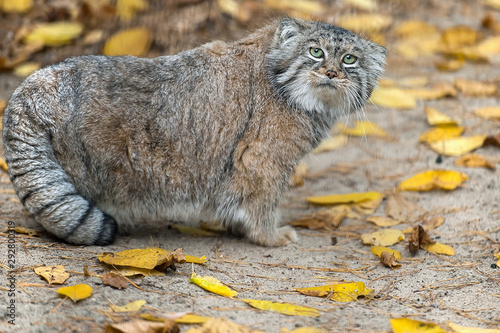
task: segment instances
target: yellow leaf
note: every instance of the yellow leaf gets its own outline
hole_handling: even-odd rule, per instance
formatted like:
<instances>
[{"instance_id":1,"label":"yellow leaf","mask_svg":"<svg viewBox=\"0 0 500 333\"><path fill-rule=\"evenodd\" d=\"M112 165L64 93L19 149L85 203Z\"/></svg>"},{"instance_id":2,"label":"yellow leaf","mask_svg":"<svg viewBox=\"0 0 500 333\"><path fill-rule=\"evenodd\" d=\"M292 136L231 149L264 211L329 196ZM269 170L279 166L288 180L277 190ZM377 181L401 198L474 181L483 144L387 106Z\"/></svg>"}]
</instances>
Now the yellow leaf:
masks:
<instances>
[{"instance_id":1,"label":"yellow leaf","mask_svg":"<svg viewBox=\"0 0 500 333\"><path fill-rule=\"evenodd\" d=\"M468 154L461 157L454 161L455 166L468 167L485 167L492 170L496 169L494 164L493 164L487 160L482 156L477 154Z\"/></svg>"},{"instance_id":2,"label":"yellow leaf","mask_svg":"<svg viewBox=\"0 0 500 333\"><path fill-rule=\"evenodd\" d=\"M205 256L199 257L189 255L185 255L186 259L186 262L189 263L204 264L207 262L207 258Z\"/></svg>"},{"instance_id":3,"label":"yellow leaf","mask_svg":"<svg viewBox=\"0 0 500 333\"><path fill-rule=\"evenodd\" d=\"M386 15L370 14L357 14L359 15L346 16L340 17L337 21L337 25L348 30L351 30L358 33L363 32L376 33L384 30L392 24L392 20L391 16Z\"/></svg>"},{"instance_id":4,"label":"yellow leaf","mask_svg":"<svg viewBox=\"0 0 500 333\"><path fill-rule=\"evenodd\" d=\"M361 239L364 244L379 246L390 246L395 244L405 239L404 234L400 230L394 229L383 229L369 234L362 234Z\"/></svg>"},{"instance_id":5,"label":"yellow leaf","mask_svg":"<svg viewBox=\"0 0 500 333\"><path fill-rule=\"evenodd\" d=\"M461 122L454 120L453 120L438 110L434 108L430 107L425 107L424 110L427 116L427 120L429 124L429 125L433 126L437 125L444 126L457 125Z\"/></svg>"},{"instance_id":6,"label":"yellow leaf","mask_svg":"<svg viewBox=\"0 0 500 333\"><path fill-rule=\"evenodd\" d=\"M18 233L22 234L26 234L29 236L40 236L40 234L35 229L23 227L15 227L14 230Z\"/></svg>"},{"instance_id":7,"label":"yellow leaf","mask_svg":"<svg viewBox=\"0 0 500 333\"><path fill-rule=\"evenodd\" d=\"M34 272L38 275L43 277L49 284L62 284L70 277L70 273L66 272L65 267L61 265L57 265L53 266L46 266L42 267L34 268Z\"/></svg>"},{"instance_id":8,"label":"yellow leaf","mask_svg":"<svg viewBox=\"0 0 500 333\"><path fill-rule=\"evenodd\" d=\"M90 297L92 293L92 289L89 285L85 284L78 284L74 286L64 287L59 288L57 291L59 294L67 296L72 299L75 303L80 300Z\"/></svg>"},{"instance_id":9,"label":"yellow leaf","mask_svg":"<svg viewBox=\"0 0 500 333\"><path fill-rule=\"evenodd\" d=\"M434 34L438 31L436 27L427 23L427 22L415 20L409 20L403 22L397 26L395 30L396 34L400 37L406 37L418 35L425 35Z\"/></svg>"},{"instance_id":10,"label":"yellow leaf","mask_svg":"<svg viewBox=\"0 0 500 333\"><path fill-rule=\"evenodd\" d=\"M110 309L114 312L122 313L127 312L138 312L146 302L145 300L138 300L129 303L123 306L119 306L112 304L109 305Z\"/></svg>"},{"instance_id":11,"label":"yellow leaf","mask_svg":"<svg viewBox=\"0 0 500 333\"><path fill-rule=\"evenodd\" d=\"M428 84L430 79L426 76L409 76L411 77L406 77L399 80L399 84L400 86L411 87L422 87Z\"/></svg>"},{"instance_id":12,"label":"yellow leaf","mask_svg":"<svg viewBox=\"0 0 500 333\"><path fill-rule=\"evenodd\" d=\"M468 176L459 172L451 170L429 170L417 174L403 181L398 185L398 189L404 191L428 191L436 189L453 190L460 186L464 181L468 180Z\"/></svg>"},{"instance_id":13,"label":"yellow leaf","mask_svg":"<svg viewBox=\"0 0 500 333\"><path fill-rule=\"evenodd\" d=\"M111 265L128 266L150 270L158 266L168 263L167 267L172 263L181 263L185 262L185 258L180 249L173 252L168 251L158 248L148 248L144 249L136 249L126 250L116 253L108 253L100 254L98 258L100 261Z\"/></svg>"},{"instance_id":14,"label":"yellow leaf","mask_svg":"<svg viewBox=\"0 0 500 333\"><path fill-rule=\"evenodd\" d=\"M8 167L4 159L0 158L0 167L3 171L7 173L8 171Z\"/></svg>"},{"instance_id":15,"label":"yellow leaf","mask_svg":"<svg viewBox=\"0 0 500 333\"><path fill-rule=\"evenodd\" d=\"M316 154L320 153L334 150L339 148L347 144L348 140L348 137L344 135L339 135L323 140L320 144L320 145L313 150L312 153Z\"/></svg>"},{"instance_id":16,"label":"yellow leaf","mask_svg":"<svg viewBox=\"0 0 500 333\"><path fill-rule=\"evenodd\" d=\"M41 44L48 46L57 46L67 44L71 42L74 39L80 36L83 30L83 25L79 23L73 22L57 22L53 23L40 24L30 33L24 37L24 42L30 44L32 43Z\"/></svg>"},{"instance_id":17,"label":"yellow leaf","mask_svg":"<svg viewBox=\"0 0 500 333\"><path fill-rule=\"evenodd\" d=\"M496 85L492 83L487 83L479 81L468 80L456 78L454 83L456 88L462 92L466 96L475 97L479 97L490 96L496 93L497 89Z\"/></svg>"},{"instance_id":18,"label":"yellow leaf","mask_svg":"<svg viewBox=\"0 0 500 333\"><path fill-rule=\"evenodd\" d=\"M474 327L467 327L458 325L451 322L448 322L449 327L454 331L452 332L461 333L500 333L500 329L485 329ZM500 7L500 1L499 3L499 9Z\"/></svg>"},{"instance_id":19,"label":"yellow leaf","mask_svg":"<svg viewBox=\"0 0 500 333\"><path fill-rule=\"evenodd\" d=\"M211 318L205 322L200 328L191 328L183 333L230 333L228 332L235 333L266 333L262 331L253 330L246 326L242 326L234 323L224 318Z\"/></svg>"},{"instance_id":20,"label":"yellow leaf","mask_svg":"<svg viewBox=\"0 0 500 333\"><path fill-rule=\"evenodd\" d=\"M447 332L441 328L433 323L429 323L407 318L396 318L390 319L390 323L393 331L393 333L445 333Z\"/></svg>"},{"instance_id":21,"label":"yellow leaf","mask_svg":"<svg viewBox=\"0 0 500 333\"><path fill-rule=\"evenodd\" d=\"M14 68L14 74L21 77L26 77L28 76L40 68L40 64L35 62L29 62L18 66Z\"/></svg>"},{"instance_id":22,"label":"yellow leaf","mask_svg":"<svg viewBox=\"0 0 500 333\"><path fill-rule=\"evenodd\" d=\"M315 309L296 305L287 303L278 303L269 301L259 300L245 299L241 299L246 303L255 308L262 310L276 312L287 315L304 316L312 317L316 317L320 316L319 311Z\"/></svg>"},{"instance_id":23,"label":"yellow leaf","mask_svg":"<svg viewBox=\"0 0 500 333\"><path fill-rule=\"evenodd\" d=\"M444 244L438 243L434 243L436 244L430 244L420 245L421 248L429 252L435 253L437 254L441 254L453 256L455 253L453 247Z\"/></svg>"},{"instance_id":24,"label":"yellow leaf","mask_svg":"<svg viewBox=\"0 0 500 333\"><path fill-rule=\"evenodd\" d=\"M322 297L332 295L329 297L333 300L341 302L348 302L355 301L360 296L368 296L372 294L373 290L366 288L363 282L352 282L346 283L334 284L316 287L302 288L294 288L298 291L303 294L310 296Z\"/></svg>"},{"instance_id":25,"label":"yellow leaf","mask_svg":"<svg viewBox=\"0 0 500 333\"><path fill-rule=\"evenodd\" d=\"M430 88L420 88L406 89L405 92L411 95L416 99L429 100L434 100L446 97L454 97L457 93L454 87L449 84L443 83L441 84L437 84Z\"/></svg>"},{"instance_id":26,"label":"yellow leaf","mask_svg":"<svg viewBox=\"0 0 500 333\"><path fill-rule=\"evenodd\" d=\"M380 257L383 252L387 252L393 254L396 259L402 259L401 254L399 251L391 249L386 247L380 246L372 246L370 250L372 253Z\"/></svg>"},{"instance_id":27,"label":"yellow leaf","mask_svg":"<svg viewBox=\"0 0 500 333\"><path fill-rule=\"evenodd\" d=\"M402 89L391 87L376 87L373 91L370 97L371 102L379 106L382 106L390 108L405 109L412 109L416 107L416 101L415 97L411 94Z\"/></svg>"},{"instance_id":28,"label":"yellow leaf","mask_svg":"<svg viewBox=\"0 0 500 333\"><path fill-rule=\"evenodd\" d=\"M117 14L119 18L127 21L133 18L137 11L142 11L147 9L148 5L147 1L143 0L117 0L116 8Z\"/></svg>"},{"instance_id":29,"label":"yellow leaf","mask_svg":"<svg viewBox=\"0 0 500 333\"><path fill-rule=\"evenodd\" d=\"M237 296L237 292L224 285L217 279L209 276L202 277L193 272L191 277L189 281L209 291L222 296L229 297L233 297Z\"/></svg>"},{"instance_id":30,"label":"yellow leaf","mask_svg":"<svg viewBox=\"0 0 500 333\"><path fill-rule=\"evenodd\" d=\"M346 4L357 8L360 9L369 11L376 10L378 6L377 7L377 3L373 0L346 0L345 2Z\"/></svg>"},{"instance_id":31,"label":"yellow leaf","mask_svg":"<svg viewBox=\"0 0 500 333\"><path fill-rule=\"evenodd\" d=\"M495 119L500 120L500 107L481 107L483 108L479 108L475 109L473 113L476 115L486 119Z\"/></svg>"},{"instance_id":32,"label":"yellow leaf","mask_svg":"<svg viewBox=\"0 0 500 333\"><path fill-rule=\"evenodd\" d=\"M469 137L462 137L446 139L432 142L429 142L430 147L436 152L443 155L450 156L459 156L472 151L478 148L483 146L484 141L487 136L485 135L477 135Z\"/></svg>"},{"instance_id":33,"label":"yellow leaf","mask_svg":"<svg viewBox=\"0 0 500 333\"><path fill-rule=\"evenodd\" d=\"M132 320L119 323L110 323L106 324L105 332L108 333L173 333L177 333L180 331L179 328L175 322L171 320L167 320L160 322L150 321L139 319L132 319Z\"/></svg>"},{"instance_id":34,"label":"yellow leaf","mask_svg":"<svg viewBox=\"0 0 500 333\"><path fill-rule=\"evenodd\" d=\"M291 331L286 328L282 327L284 328L281 328L279 333L328 333L328 331L324 329L321 329L313 327L302 327L294 329Z\"/></svg>"},{"instance_id":35,"label":"yellow leaf","mask_svg":"<svg viewBox=\"0 0 500 333\"><path fill-rule=\"evenodd\" d=\"M6 13L24 13L28 11L32 8L32 0L2 0L4 1L0 1L0 11L2 11Z\"/></svg>"},{"instance_id":36,"label":"yellow leaf","mask_svg":"<svg viewBox=\"0 0 500 333\"><path fill-rule=\"evenodd\" d=\"M448 50L459 48L465 46L469 46L475 44L481 37L481 33L474 29L468 26L454 26L443 31L442 36L443 47Z\"/></svg>"},{"instance_id":37,"label":"yellow leaf","mask_svg":"<svg viewBox=\"0 0 500 333\"><path fill-rule=\"evenodd\" d=\"M499 268L500 266L500 252L498 252L494 254L494 257L499 260L497 262L496 264Z\"/></svg>"},{"instance_id":38,"label":"yellow leaf","mask_svg":"<svg viewBox=\"0 0 500 333\"><path fill-rule=\"evenodd\" d=\"M264 4L268 7L273 9L297 12L301 14L312 15L316 15L320 14L325 10L323 4L320 2L312 0L308 1L309 0L265 0Z\"/></svg>"},{"instance_id":39,"label":"yellow leaf","mask_svg":"<svg viewBox=\"0 0 500 333\"><path fill-rule=\"evenodd\" d=\"M438 51L440 47L441 43L441 38L440 34L436 32L437 33L432 33L423 35L413 36L407 39L405 39L396 44L395 49L398 53L406 59L410 60L432 55Z\"/></svg>"},{"instance_id":40,"label":"yellow leaf","mask_svg":"<svg viewBox=\"0 0 500 333\"><path fill-rule=\"evenodd\" d=\"M152 39L151 33L145 28L140 27L121 31L115 34L104 44L103 54L110 56L119 56L123 55L142 56L146 54L150 47Z\"/></svg>"},{"instance_id":41,"label":"yellow leaf","mask_svg":"<svg viewBox=\"0 0 500 333\"><path fill-rule=\"evenodd\" d=\"M154 269L148 269L133 267L123 266L125 267L116 267L118 272L118 274L125 276L143 275L144 276L165 276L165 273L158 271Z\"/></svg>"},{"instance_id":42,"label":"yellow leaf","mask_svg":"<svg viewBox=\"0 0 500 333\"><path fill-rule=\"evenodd\" d=\"M419 139L420 142L425 142L429 143L442 140L458 137L462 134L465 128L461 126L438 126L433 128L432 128L426 132L421 135Z\"/></svg>"},{"instance_id":43,"label":"yellow leaf","mask_svg":"<svg viewBox=\"0 0 500 333\"><path fill-rule=\"evenodd\" d=\"M447 71L449 72L456 71L463 67L465 63L465 61L461 59L449 59L445 60L437 61L435 64L438 70L443 71Z\"/></svg>"},{"instance_id":44,"label":"yellow leaf","mask_svg":"<svg viewBox=\"0 0 500 333\"><path fill-rule=\"evenodd\" d=\"M331 205L351 203L358 203L366 201L376 200L384 197L382 193L376 192L362 192L360 193L336 194L329 195L325 196L321 196L309 197L305 199L310 203L320 205Z\"/></svg>"},{"instance_id":45,"label":"yellow leaf","mask_svg":"<svg viewBox=\"0 0 500 333\"><path fill-rule=\"evenodd\" d=\"M375 224L380 227L385 227L394 226L399 224L403 222L404 221L398 220L396 220L389 217L377 216L372 216L367 218L366 217L366 221L371 222Z\"/></svg>"},{"instance_id":46,"label":"yellow leaf","mask_svg":"<svg viewBox=\"0 0 500 333\"><path fill-rule=\"evenodd\" d=\"M368 121L357 121L355 127L348 127L342 124L338 124L338 128L343 132L343 134L354 136L370 136L387 137L387 132L385 131L376 124Z\"/></svg>"},{"instance_id":47,"label":"yellow leaf","mask_svg":"<svg viewBox=\"0 0 500 333\"><path fill-rule=\"evenodd\" d=\"M175 319L175 322L181 324L202 324L206 322L212 318L203 316L198 315L190 314L185 314L185 315L179 318Z\"/></svg>"}]
</instances>

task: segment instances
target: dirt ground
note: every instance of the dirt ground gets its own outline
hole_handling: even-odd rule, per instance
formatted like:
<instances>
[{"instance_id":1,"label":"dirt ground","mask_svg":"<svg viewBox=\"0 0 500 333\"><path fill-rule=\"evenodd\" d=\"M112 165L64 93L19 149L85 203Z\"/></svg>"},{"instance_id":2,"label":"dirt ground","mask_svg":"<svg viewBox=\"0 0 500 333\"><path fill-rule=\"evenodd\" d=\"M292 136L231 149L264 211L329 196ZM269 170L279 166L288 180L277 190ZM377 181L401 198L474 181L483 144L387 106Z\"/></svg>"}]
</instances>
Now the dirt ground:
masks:
<instances>
[{"instance_id":1,"label":"dirt ground","mask_svg":"<svg viewBox=\"0 0 500 333\"><path fill-rule=\"evenodd\" d=\"M388 137L350 137L346 145L332 151L309 156L306 160L308 167L304 185L293 189L286 196L282 209L284 223L322 209L307 204L305 197L335 193L378 191L390 196L402 180L418 172L430 169L459 170L470 178L455 191L403 192L403 196L423 210L408 212L406 221L392 228L404 230L422 222L423 218L444 217L446 222L429 233L432 238L455 249L455 256L436 255L422 250L412 257L407 249L407 240L391 246L402 253L401 268L394 270L383 266L360 239L361 234L379 229L371 223L346 218L338 229L320 231L297 229L301 240L282 248L265 248L223 233L213 237L197 237L177 231L168 223L153 230L142 230L139 234L118 237L113 245L105 247L78 247L65 244L46 234L39 236L16 234L15 273L15 326L8 325L9 287L6 267L0 268L1 307L0 330L7 332L101 332L110 323L137 317L132 314L109 314L109 304L123 305L134 300L146 300L142 313L189 312L211 317L223 317L256 330L271 332L308 326L319 328L329 332L391 332L389 319L404 317L437 323L445 327L447 322L478 328L500 328L500 270L493 255L500 246L500 176L498 170L454 166L454 157L440 156L425 145L417 143L420 135L429 129L423 107L435 107L453 118L461 119L467 134L498 134L500 122L484 120L471 114L479 106L500 106L500 58L495 56L489 63L468 62L457 72L439 72L434 65L436 55L404 61L389 39L386 43L389 52L386 77L398 81L411 77L426 77L431 82L443 81L452 83L456 77L497 84L497 93L487 97L468 97L464 94L430 101L419 100L416 107L405 111L369 104L364 110L367 118L387 131ZM154 246L170 250L183 247L185 254L208 257L207 265L182 264L162 277L131 278L139 288L129 285L127 289L119 290L104 285L98 277L83 276L85 266L94 276L106 272L95 256L102 252L114 252ZM426 1L414 6L401 6L399 1L382 1L384 14L392 16L395 20L422 19L443 29L458 24L465 24L481 30L481 20L487 12L500 21L500 12L471 1ZM58 296L56 285L50 286L33 272L33 268L42 265L64 265L71 275L64 285L86 283L93 288L92 296L76 303ZM361 281L375 292L370 296L346 303L299 294L294 288L318 286L341 281ZM0 229L6 229L9 221L18 226L43 230L26 213L15 194L8 176L0 170ZM252 308L238 299L256 299L290 303L315 308L322 314L317 317L291 316ZM188 281L193 269L197 274L213 276L239 292L238 298L231 299L210 293ZM0 100L6 100L22 79L6 71L0 73ZM490 146L476 150L498 165L500 158L500 147ZM0 262L7 266L8 234L4 231L0 236ZM386 199L374 214L383 217ZM362 114L341 121L351 124ZM180 325L181 332L188 330L193 325Z\"/></svg>"}]
</instances>

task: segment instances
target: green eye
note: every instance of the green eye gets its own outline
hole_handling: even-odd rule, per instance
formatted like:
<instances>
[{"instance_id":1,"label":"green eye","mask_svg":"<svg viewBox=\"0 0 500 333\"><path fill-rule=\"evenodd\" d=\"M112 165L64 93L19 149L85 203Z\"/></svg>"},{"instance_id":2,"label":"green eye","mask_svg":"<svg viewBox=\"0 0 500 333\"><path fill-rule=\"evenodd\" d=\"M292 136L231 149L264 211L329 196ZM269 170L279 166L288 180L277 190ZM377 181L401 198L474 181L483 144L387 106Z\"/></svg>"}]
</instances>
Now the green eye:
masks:
<instances>
[{"instance_id":1,"label":"green eye","mask_svg":"<svg viewBox=\"0 0 500 333\"><path fill-rule=\"evenodd\" d=\"M319 48L310 48L310 53L313 57L317 58L321 58L323 55L323 50Z\"/></svg>"},{"instance_id":2,"label":"green eye","mask_svg":"<svg viewBox=\"0 0 500 333\"><path fill-rule=\"evenodd\" d=\"M357 57L354 56L350 54L348 54L344 56L342 60L344 64L350 65L354 64L357 60Z\"/></svg>"}]
</instances>

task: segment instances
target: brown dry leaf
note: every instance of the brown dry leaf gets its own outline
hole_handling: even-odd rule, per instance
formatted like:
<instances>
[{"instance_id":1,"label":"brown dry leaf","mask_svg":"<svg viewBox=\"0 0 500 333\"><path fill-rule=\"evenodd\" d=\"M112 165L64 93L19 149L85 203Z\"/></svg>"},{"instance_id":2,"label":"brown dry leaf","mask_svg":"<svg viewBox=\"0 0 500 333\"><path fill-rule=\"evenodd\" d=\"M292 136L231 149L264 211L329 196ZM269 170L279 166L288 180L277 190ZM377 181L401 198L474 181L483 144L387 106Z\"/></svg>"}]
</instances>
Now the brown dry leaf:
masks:
<instances>
[{"instance_id":1,"label":"brown dry leaf","mask_svg":"<svg viewBox=\"0 0 500 333\"><path fill-rule=\"evenodd\" d=\"M123 313L138 312L142 307L142 306L146 304L146 300L138 300L129 303L123 306L118 306L114 304L111 303L109 306L111 311L119 313Z\"/></svg>"},{"instance_id":2,"label":"brown dry leaf","mask_svg":"<svg viewBox=\"0 0 500 333\"><path fill-rule=\"evenodd\" d=\"M371 222L380 227L388 227L397 225L403 222L402 220L397 220L389 217L377 216L372 216L365 219L367 222Z\"/></svg>"},{"instance_id":3,"label":"brown dry leaf","mask_svg":"<svg viewBox=\"0 0 500 333\"><path fill-rule=\"evenodd\" d=\"M430 35L437 33L438 31L436 27L428 23L423 21L413 20L409 20L401 23L395 28L395 32L399 37L406 38L413 36Z\"/></svg>"},{"instance_id":4,"label":"brown dry leaf","mask_svg":"<svg viewBox=\"0 0 500 333\"><path fill-rule=\"evenodd\" d=\"M435 64L437 69L444 72L452 72L457 71L462 68L465 64L465 61L461 59L448 59L444 60L436 61Z\"/></svg>"},{"instance_id":5,"label":"brown dry leaf","mask_svg":"<svg viewBox=\"0 0 500 333\"><path fill-rule=\"evenodd\" d=\"M317 147L311 152L314 154L331 151L339 148L347 144L348 140L348 136L340 134L342 135L337 135L333 137L323 140L318 147Z\"/></svg>"},{"instance_id":6,"label":"brown dry leaf","mask_svg":"<svg viewBox=\"0 0 500 333\"><path fill-rule=\"evenodd\" d=\"M105 333L177 333L181 331L175 322L171 320L170 321L158 322L136 319L127 322L112 324L107 324L106 327Z\"/></svg>"},{"instance_id":7,"label":"brown dry leaf","mask_svg":"<svg viewBox=\"0 0 500 333\"><path fill-rule=\"evenodd\" d=\"M24 37L24 43L49 46L58 46L70 43L71 41L80 36L83 31L83 25L76 22L61 22L48 23L37 25L33 31Z\"/></svg>"},{"instance_id":8,"label":"brown dry leaf","mask_svg":"<svg viewBox=\"0 0 500 333\"><path fill-rule=\"evenodd\" d=\"M428 191L436 189L453 190L460 186L464 181L468 180L468 176L459 172L451 170L429 170L417 174L403 181L398 185L398 189L404 191Z\"/></svg>"},{"instance_id":9,"label":"brown dry leaf","mask_svg":"<svg viewBox=\"0 0 500 333\"><path fill-rule=\"evenodd\" d=\"M143 0L117 0L116 5L116 10L117 16L121 19L126 21L130 21L136 14L136 12L143 11L148 9L148 5L147 1Z\"/></svg>"},{"instance_id":10,"label":"brown dry leaf","mask_svg":"<svg viewBox=\"0 0 500 333\"><path fill-rule=\"evenodd\" d=\"M390 108L405 109L412 109L416 107L416 98L411 94L407 92L403 89L391 87L376 87L373 91L370 97L370 101L378 106L382 106Z\"/></svg>"},{"instance_id":11,"label":"brown dry leaf","mask_svg":"<svg viewBox=\"0 0 500 333\"><path fill-rule=\"evenodd\" d=\"M451 27L443 31L441 37L443 45L444 50L454 50L466 46L470 46L477 43L482 37L482 34L478 31L472 28L472 27L460 25L460 26Z\"/></svg>"},{"instance_id":12,"label":"brown dry leaf","mask_svg":"<svg viewBox=\"0 0 500 333\"><path fill-rule=\"evenodd\" d=\"M417 252L420 247L426 245L433 244L435 243L421 225L417 225L416 227L415 225L411 234L408 238L409 248L410 253L413 255Z\"/></svg>"},{"instance_id":13,"label":"brown dry leaf","mask_svg":"<svg viewBox=\"0 0 500 333\"><path fill-rule=\"evenodd\" d=\"M2 11L6 13L24 13L28 11L32 8L33 2L32 4L32 0L2 0L4 1L0 1L0 12Z\"/></svg>"},{"instance_id":14,"label":"brown dry leaf","mask_svg":"<svg viewBox=\"0 0 500 333\"><path fill-rule=\"evenodd\" d=\"M347 217L351 209L349 205L338 205L326 210L322 210L310 216L296 220L290 221L289 224L295 227L299 227L306 228L313 230L317 230L321 229L326 230L332 230L337 228L342 223L343 219Z\"/></svg>"},{"instance_id":15,"label":"brown dry leaf","mask_svg":"<svg viewBox=\"0 0 500 333\"><path fill-rule=\"evenodd\" d=\"M451 156L460 156L464 154L472 151L483 146L487 135L475 135L475 136L465 137L459 137L446 139L437 141L429 142L429 146L436 152L442 155Z\"/></svg>"},{"instance_id":16,"label":"brown dry leaf","mask_svg":"<svg viewBox=\"0 0 500 333\"><path fill-rule=\"evenodd\" d=\"M195 237L213 237L217 236L217 234L208 230L202 229L203 228L194 227L186 225L178 224L174 224L173 223L172 228L183 234L189 235Z\"/></svg>"},{"instance_id":17,"label":"brown dry leaf","mask_svg":"<svg viewBox=\"0 0 500 333\"><path fill-rule=\"evenodd\" d=\"M422 223L423 228L427 231L432 230L440 226L444 223L445 219L444 217L432 217L434 218L429 218L424 220Z\"/></svg>"},{"instance_id":18,"label":"brown dry leaf","mask_svg":"<svg viewBox=\"0 0 500 333\"><path fill-rule=\"evenodd\" d=\"M392 17L387 15L371 14L357 14L359 15L345 16L339 17L337 21L337 25L348 30L351 30L358 33L378 33L388 28L392 23Z\"/></svg>"},{"instance_id":19,"label":"brown dry leaf","mask_svg":"<svg viewBox=\"0 0 500 333\"><path fill-rule=\"evenodd\" d=\"M482 82L483 81L465 80L467 79L456 78L454 83L456 88L463 94L470 97L481 97L490 96L495 94L497 90L497 86L495 84Z\"/></svg>"},{"instance_id":20,"label":"brown dry leaf","mask_svg":"<svg viewBox=\"0 0 500 333\"><path fill-rule=\"evenodd\" d=\"M300 164L294 167L294 171L295 171L290 180L290 185L293 187L299 187L304 185L304 177L306 176L307 172L307 165L305 162L301 162Z\"/></svg>"},{"instance_id":21,"label":"brown dry leaf","mask_svg":"<svg viewBox=\"0 0 500 333\"><path fill-rule=\"evenodd\" d=\"M500 107L496 106L498 107L486 107L478 108L473 111L474 114L481 117L485 119L491 119L500 120Z\"/></svg>"},{"instance_id":22,"label":"brown dry leaf","mask_svg":"<svg viewBox=\"0 0 500 333\"><path fill-rule=\"evenodd\" d=\"M92 289L89 285L85 284L78 284L74 286L64 287L62 287L57 290L57 293L68 297L72 299L75 303L80 300L87 298L91 296L93 290Z\"/></svg>"},{"instance_id":23,"label":"brown dry leaf","mask_svg":"<svg viewBox=\"0 0 500 333\"><path fill-rule=\"evenodd\" d=\"M429 125L434 126L455 126L461 123L457 120L453 120L449 117L435 108L429 107L425 107L424 110L426 114Z\"/></svg>"},{"instance_id":24,"label":"brown dry leaf","mask_svg":"<svg viewBox=\"0 0 500 333\"><path fill-rule=\"evenodd\" d=\"M388 267L392 269L396 269L402 266L398 263L393 253L386 252L382 252L380 256L380 261L383 265Z\"/></svg>"},{"instance_id":25,"label":"brown dry leaf","mask_svg":"<svg viewBox=\"0 0 500 333\"><path fill-rule=\"evenodd\" d=\"M104 285L108 285L115 288L120 290L128 287L128 281L121 275L117 274L113 272L109 272L104 274L100 277Z\"/></svg>"},{"instance_id":26,"label":"brown dry leaf","mask_svg":"<svg viewBox=\"0 0 500 333\"><path fill-rule=\"evenodd\" d=\"M493 135L488 135L484 141L483 146L493 145L496 146L500 147L500 132L499 134Z\"/></svg>"},{"instance_id":27,"label":"brown dry leaf","mask_svg":"<svg viewBox=\"0 0 500 333\"><path fill-rule=\"evenodd\" d=\"M145 28L140 27L121 31L110 37L104 45L103 54L110 56L120 56L124 55L139 56L143 56L148 52L152 41L152 34Z\"/></svg>"},{"instance_id":28,"label":"brown dry leaf","mask_svg":"<svg viewBox=\"0 0 500 333\"><path fill-rule=\"evenodd\" d=\"M34 272L38 275L43 277L49 284L62 284L70 277L70 273L68 273L63 265L56 265L54 266L46 266L42 267L34 268Z\"/></svg>"},{"instance_id":29,"label":"brown dry leaf","mask_svg":"<svg viewBox=\"0 0 500 333\"><path fill-rule=\"evenodd\" d=\"M455 160L454 163L456 166L467 167L484 167L493 170L497 169L496 168L494 164L490 162L481 155L475 154L467 154Z\"/></svg>"},{"instance_id":30,"label":"brown dry leaf","mask_svg":"<svg viewBox=\"0 0 500 333\"><path fill-rule=\"evenodd\" d=\"M430 143L443 140L459 137L465 129L464 127L451 125L452 126L437 126L432 128L426 132L421 135L418 142L425 142Z\"/></svg>"},{"instance_id":31,"label":"brown dry leaf","mask_svg":"<svg viewBox=\"0 0 500 333\"><path fill-rule=\"evenodd\" d=\"M384 211L386 215L393 218L397 220L401 220L406 221L410 219L413 214L421 215L424 211L415 201L411 199L408 193L403 193L399 192L401 193L396 193L389 196L385 205Z\"/></svg>"},{"instance_id":32,"label":"brown dry leaf","mask_svg":"<svg viewBox=\"0 0 500 333\"><path fill-rule=\"evenodd\" d=\"M390 246L395 244L405 239L404 234L400 230L394 229L381 229L383 230L376 231L369 234L362 234L361 239L364 244L378 246Z\"/></svg>"},{"instance_id":33,"label":"brown dry leaf","mask_svg":"<svg viewBox=\"0 0 500 333\"><path fill-rule=\"evenodd\" d=\"M99 254L99 260L110 265L121 266L128 266L146 269L155 269L162 271L169 267L175 270L175 263L185 263L186 261L185 257L182 252L182 249L177 249L173 252L168 252L165 250L158 248L147 248L145 249L138 249L126 250L116 253L107 253Z\"/></svg>"},{"instance_id":34,"label":"brown dry leaf","mask_svg":"<svg viewBox=\"0 0 500 333\"><path fill-rule=\"evenodd\" d=\"M500 24L493 13L486 13L484 17L482 18L481 23L484 28L489 29L490 29L496 32L500 32ZM499 0L493 0L498 2L500 5L500 1Z\"/></svg>"},{"instance_id":35,"label":"brown dry leaf","mask_svg":"<svg viewBox=\"0 0 500 333\"><path fill-rule=\"evenodd\" d=\"M198 328L191 328L184 333L230 333L228 332L235 333L264 333L263 331L259 331L253 330L249 327L236 324L224 318L211 318L200 327Z\"/></svg>"}]
</instances>

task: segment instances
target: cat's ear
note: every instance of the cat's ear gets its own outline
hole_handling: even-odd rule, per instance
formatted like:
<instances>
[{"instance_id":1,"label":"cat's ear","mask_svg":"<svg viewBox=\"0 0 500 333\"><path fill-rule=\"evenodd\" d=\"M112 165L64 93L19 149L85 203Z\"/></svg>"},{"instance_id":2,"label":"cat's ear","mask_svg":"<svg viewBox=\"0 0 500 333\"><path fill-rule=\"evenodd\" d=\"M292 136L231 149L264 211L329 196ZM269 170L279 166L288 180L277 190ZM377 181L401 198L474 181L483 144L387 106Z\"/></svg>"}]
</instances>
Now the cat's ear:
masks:
<instances>
[{"instance_id":1,"label":"cat's ear","mask_svg":"<svg viewBox=\"0 0 500 333\"><path fill-rule=\"evenodd\" d=\"M279 45L283 46L287 44L296 38L304 28L303 23L299 20L291 18L283 18L280 23L276 35Z\"/></svg>"}]
</instances>

